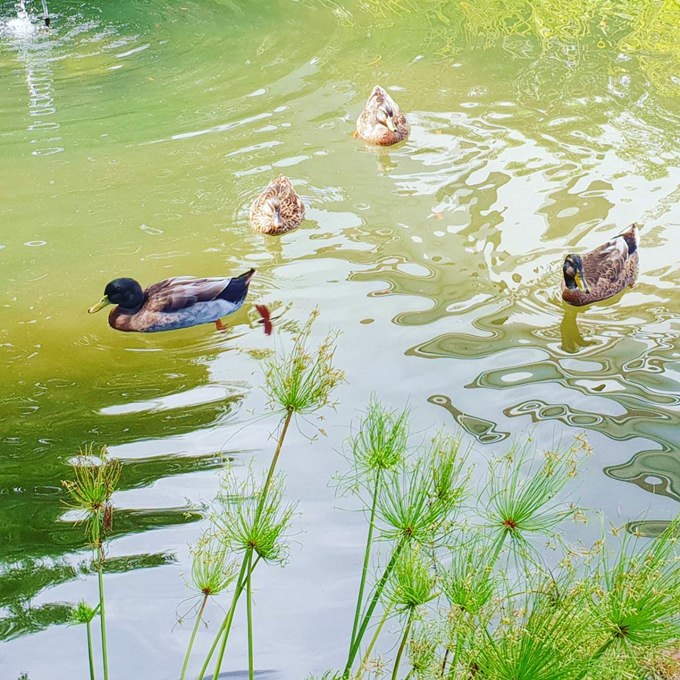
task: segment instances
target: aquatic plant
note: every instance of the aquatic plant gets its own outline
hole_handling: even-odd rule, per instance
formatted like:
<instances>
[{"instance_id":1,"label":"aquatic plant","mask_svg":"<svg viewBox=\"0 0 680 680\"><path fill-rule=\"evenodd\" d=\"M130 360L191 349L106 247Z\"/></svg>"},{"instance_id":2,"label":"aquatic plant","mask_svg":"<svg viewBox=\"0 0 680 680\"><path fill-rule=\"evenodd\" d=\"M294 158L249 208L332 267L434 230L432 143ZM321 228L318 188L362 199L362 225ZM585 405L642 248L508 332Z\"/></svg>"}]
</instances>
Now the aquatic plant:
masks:
<instances>
[{"instance_id":1,"label":"aquatic plant","mask_svg":"<svg viewBox=\"0 0 680 680\"><path fill-rule=\"evenodd\" d=\"M259 562L281 563L285 558L287 548L284 538L291 521L295 504L284 505L284 484L276 475L276 467L293 416L307 416L332 403L331 398L334 390L344 379L344 373L334 366L335 343L338 333L330 332L313 350L309 345L313 324L320 313L314 309L304 326L294 335L291 348L280 347L273 357L265 359L264 369L265 387L272 410L282 416L274 453L262 484L257 484L251 473L245 482L239 482L233 474L228 472L224 478L222 490L216 501L217 509L212 518L215 535L229 554L240 554L241 563L231 603L200 671L199 680L204 677L213 654L218 651L213 677L217 678L220 672L233 619L240 597L245 591L248 634L249 677L254 678L252 619L252 575Z\"/></svg>"},{"instance_id":2,"label":"aquatic plant","mask_svg":"<svg viewBox=\"0 0 680 680\"><path fill-rule=\"evenodd\" d=\"M97 607L99 611L103 670L104 680L108 680L108 659L103 572L105 557L104 542L113 525L113 507L111 499L119 481L122 469L120 461L109 458L107 448L103 445L96 454L94 444L90 444L81 450L72 464L74 479L61 481L63 486L67 492L70 500L66 502L67 506L84 514L86 530L96 554L96 566L98 577L99 601Z\"/></svg>"},{"instance_id":3,"label":"aquatic plant","mask_svg":"<svg viewBox=\"0 0 680 680\"><path fill-rule=\"evenodd\" d=\"M84 624L86 626L88 661L90 680L95 680L94 659L92 645L92 640L91 621L98 612L99 606L93 608L83 600L78 603L76 607L72 609L71 620L73 624Z\"/></svg>"},{"instance_id":4,"label":"aquatic plant","mask_svg":"<svg viewBox=\"0 0 680 680\"><path fill-rule=\"evenodd\" d=\"M375 514L365 513L375 525L371 555L377 571L368 599L357 606L359 614L345 667L339 678L359 680L370 670L401 678L406 657L410 665L406 678L474 680L580 680L639 679L650 661L677 643L680 633L677 603L680 599L680 561L677 542L678 518L661 537L641 550L630 548L633 540L629 535L613 563L609 563L604 540L599 540L589 549L572 549L564 540L559 527L567 520L583 516L577 508L562 501L567 484L576 477L581 456L591 448L580 435L571 446L538 454L529 442L490 462L488 482L476 507L463 507L471 477L465 472L459 439L440 435L420 454L407 446L396 468L386 473L375 503ZM377 653L387 621L397 616L401 621L398 643L388 642L395 651L393 661ZM547 539L556 554L539 559L531 541L535 535ZM362 423L371 431L370 417L385 416L375 398ZM356 662L365 634L372 625L372 634L357 667ZM390 546L382 559L376 551L378 540ZM364 483L349 488L370 492L374 487ZM363 561L360 582L371 571ZM353 449L363 440L354 434Z\"/></svg>"},{"instance_id":5,"label":"aquatic plant","mask_svg":"<svg viewBox=\"0 0 680 680\"><path fill-rule=\"evenodd\" d=\"M358 485L366 482L369 486L370 498L369 525L365 548L361 575L350 642L350 651L354 643L360 617L373 540L377 504L384 472L390 472L402 465L407 450L408 434L408 411L404 410L400 412L388 410L374 397L369 402L365 416L361 419L351 442L351 449L354 472L354 483Z\"/></svg>"},{"instance_id":6,"label":"aquatic plant","mask_svg":"<svg viewBox=\"0 0 680 680\"><path fill-rule=\"evenodd\" d=\"M212 528L207 530L192 549L192 558L191 581L194 588L201 594L201 598L197 613L195 622L187 649L181 673L180 680L184 680L198 629L209 598L217 595L228 588L236 579L238 567L235 561L231 559L228 551L220 540L216 537Z\"/></svg>"},{"instance_id":7,"label":"aquatic plant","mask_svg":"<svg viewBox=\"0 0 680 680\"><path fill-rule=\"evenodd\" d=\"M399 457L399 464L383 473L383 483L378 487L367 487L374 494L370 501L372 522L377 520L378 538L390 544L390 557L367 602L358 601L356 612L363 612L359 617L355 616L355 630L351 639L343 676L349 678L363 638L372 620L373 615L394 570L401 563L401 551L420 548L432 549L444 540L452 526L451 522L464 497L464 490L458 478L462 470L460 459L460 440L439 434L413 461L408 461L405 454ZM384 421L384 415L376 401L368 411L369 418L378 415ZM377 631L381 629L390 608L400 606L398 601L385 606ZM399 416L400 427L407 428L406 417ZM365 556L362 575L363 580L368 567ZM360 467L353 474L359 475L368 468ZM373 647L376 637L375 632L369 648ZM369 527L369 537L373 540L373 533ZM370 545L366 547L365 555L369 554Z\"/></svg>"}]
</instances>

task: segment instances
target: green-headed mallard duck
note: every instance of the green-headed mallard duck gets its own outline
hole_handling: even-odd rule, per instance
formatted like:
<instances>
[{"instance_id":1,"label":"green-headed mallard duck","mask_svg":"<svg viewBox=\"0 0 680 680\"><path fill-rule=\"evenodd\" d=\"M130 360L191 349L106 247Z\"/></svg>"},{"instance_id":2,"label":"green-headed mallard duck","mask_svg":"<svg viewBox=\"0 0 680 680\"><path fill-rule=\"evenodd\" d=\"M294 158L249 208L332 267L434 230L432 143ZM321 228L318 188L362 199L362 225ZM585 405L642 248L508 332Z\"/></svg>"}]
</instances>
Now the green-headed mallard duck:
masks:
<instances>
[{"instance_id":1,"label":"green-headed mallard duck","mask_svg":"<svg viewBox=\"0 0 680 680\"><path fill-rule=\"evenodd\" d=\"M206 323L214 322L219 330L226 330L220 319L234 312L242 306L247 294L249 284L255 270L251 269L240 276L233 278L220 277L208 278L180 277L170 278L154 284L143 290L138 282L130 278L118 278L108 283L103 296L99 302L88 309L88 313L95 313L110 304L118 305L109 313L109 325L116 330L132 332L153 332L179 329Z\"/></svg>"},{"instance_id":2,"label":"green-headed mallard duck","mask_svg":"<svg viewBox=\"0 0 680 680\"><path fill-rule=\"evenodd\" d=\"M298 227L304 218L305 212L305 207L302 200L295 191L289 179L282 175L272 181L257 198L253 203L250 210L250 222L253 229L258 232L266 234L282 234Z\"/></svg>"},{"instance_id":3,"label":"green-headed mallard duck","mask_svg":"<svg viewBox=\"0 0 680 680\"><path fill-rule=\"evenodd\" d=\"M382 87L376 85L373 90L363 110L357 119L355 135L372 144L383 146L393 145L404 140L408 137L410 129L406 119L398 106Z\"/></svg>"},{"instance_id":4,"label":"green-headed mallard duck","mask_svg":"<svg viewBox=\"0 0 680 680\"><path fill-rule=\"evenodd\" d=\"M638 272L638 252L639 238L638 225L634 223L624 232L609 241L582 255L570 254L566 256L563 266L562 298L568 303L575 306L581 306L612 297L628 286L634 286Z\"/></svg>"}]
</instances>

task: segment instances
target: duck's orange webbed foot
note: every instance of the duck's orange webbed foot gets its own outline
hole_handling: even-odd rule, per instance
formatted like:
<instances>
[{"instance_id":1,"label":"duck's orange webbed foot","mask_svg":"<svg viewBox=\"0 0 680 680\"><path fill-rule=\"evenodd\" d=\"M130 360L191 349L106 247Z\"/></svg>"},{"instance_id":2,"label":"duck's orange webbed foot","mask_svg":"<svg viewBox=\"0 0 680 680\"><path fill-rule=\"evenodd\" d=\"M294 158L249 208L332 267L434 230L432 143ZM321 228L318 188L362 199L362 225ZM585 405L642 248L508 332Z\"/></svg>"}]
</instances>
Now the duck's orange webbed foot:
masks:
<instances>
[{"instance_id":1,"label":"duck's orange webbed foot","mask_svg":"<svg viewBox=\"0 0 680 680\"><path fill-rule=\"evenodd\" d=\"M228 326L227 326L223 323L221 319L217 319L215 322L216 328L218 331L225 332L228 330Z\"/></svg>"}]
</instances>

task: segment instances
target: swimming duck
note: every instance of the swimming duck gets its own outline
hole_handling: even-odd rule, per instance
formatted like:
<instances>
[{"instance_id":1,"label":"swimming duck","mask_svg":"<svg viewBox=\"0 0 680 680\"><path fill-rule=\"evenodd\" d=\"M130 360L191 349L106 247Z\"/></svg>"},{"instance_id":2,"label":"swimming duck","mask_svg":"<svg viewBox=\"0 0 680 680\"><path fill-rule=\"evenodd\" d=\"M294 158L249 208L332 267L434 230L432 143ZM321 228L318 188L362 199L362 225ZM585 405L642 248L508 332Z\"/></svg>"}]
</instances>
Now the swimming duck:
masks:
<instances>
[{"instance_id":1,"label":"swimming duck","mask_svg":"<svg viewBox=\"0 0 680 680\"><path fill-rule=\"evenodd\" d=\"M635 284L638 272L638 252L639 238L638 225L633 223L626 231L596 248L582 255L570 254L566 256L563 266L562 298L568 303L575 306L581 306L612 297L627 287Z\"/></svg>"},{"instance_id":2,"label":"swimming duck","mask_svg":"<svg viewBox=\"0 0 680 680\"><path fill-rule=\"evenodd\" d=\"M153 332L179 329L201 324L215 322L217 330L227 330L220 318L235 312L242 306L247 294L249 284L255 270L251 269L235 278L220 277L208 278L180 277L170 278L154 284L143 290L138 282L130 278L118 278L108 283L100 301L88 309L88 313L95 313L110 304L118 305L109 313L109 325L116 330L131 332Z\"/></svg>"},{"instance_id":3,"label":"swimming duck","mask_svg":"<svg viewBox=\"0 0 680 680\"><path fill-rule=\"evenodd\" d=\"M295 191L289 179L282 175L272 181L257 198L253 203L250 209L250 222L253 229L258 232L266 234L282 234L297 228L305 217L305 207L302 200Z\"/></svg>"},{"instance_id":4,"label":"swimming duck","mask_svg":"<svg viewBox=\"0 0 680 680\"><path fill-rule=\"evenodd\" d=\"M373 90L363 110L357 120L355 135L372 144L383 146L389 146L405 140L408 136L410 129L405 116L401 112L398 106L382 87L376 85Z\"/></svg>"}]
</instances>

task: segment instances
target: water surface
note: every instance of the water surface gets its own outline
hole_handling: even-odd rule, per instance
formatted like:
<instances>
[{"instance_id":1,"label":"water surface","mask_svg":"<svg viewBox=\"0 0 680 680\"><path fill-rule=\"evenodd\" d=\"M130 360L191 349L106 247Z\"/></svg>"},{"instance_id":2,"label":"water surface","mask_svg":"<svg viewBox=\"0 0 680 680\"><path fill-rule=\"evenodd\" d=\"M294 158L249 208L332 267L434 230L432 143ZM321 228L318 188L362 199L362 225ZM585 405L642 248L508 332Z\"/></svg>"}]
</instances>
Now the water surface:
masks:
<instances>
[{"instance_id":1,"label":"water surface","mask_svg":"<svg viewBox=\"0 0 680 680\"><path fill-rule=\"evenodd\" d=\"M38 4L29 5L32 21L17 22L14 3L0 2L0 221L2 421L0 451L0 675L13 679L26 670L31 678L86 677L83 631L65 626L67 603L96 596L83 531L66 514L60 482L69 476L68 462L85 442L106 443L123 464L108 582L112 678L176 678L193 620L183 577L189 566L188 546L202 531L200 505L213 498L225 457L238 466L267 464L277 420L268 418L256 350L271 348L317 306L321 313L314 335L339 328L338 364L348 373L335 410L324 414L328 438L315 439L313 422L294 427L281 462L290 497L302 500L289 567L262 571L257 592L257 667L280 677L298 677L339 664L349 628L364 525L351 500L337 500L330 477L346 465L337 450L373 390L394 407L410 403L420 433L439 426L461 427L480 462L531 431L539 446L554 446L585 430L593 446L573 498L617 527L632 521L641 532L654 533L679 509L679 346L677 237L680 220L678 53L657 29L655 44L627 14L580 22L519 15L469 14L465 4L442 3L440 13L390 3L274 2L266 5L229 1L52 2L52 30L39 30ZM276 336L266 338L250 303L232 317L229 335L207 326L161 335L121 334L86 311L116 275L133 276L145 285L172 275L229 275L256 266L249 302L266 303L278 317ZM563 254L593 247L634 221L643 223L640 280L635 289L578 313L565 311L558 294ZM247 206L279 172L288 175L306 201L308 219L298 231L270 240L250 232ZM375 83L386 86L410 117L412 137L397 148L374 150L351 138L355 119ZM227 669L238 673L246 667L243 627L238 624ZM198 650L208 649L212 631L199 635ZM208 614L213 628L222 615L217 605Z\"/></svg>"}]
</instances>

